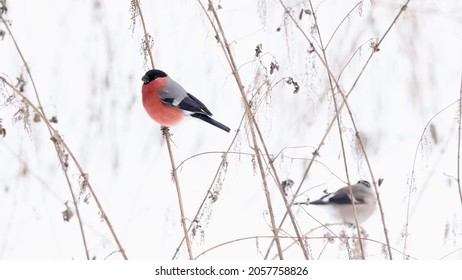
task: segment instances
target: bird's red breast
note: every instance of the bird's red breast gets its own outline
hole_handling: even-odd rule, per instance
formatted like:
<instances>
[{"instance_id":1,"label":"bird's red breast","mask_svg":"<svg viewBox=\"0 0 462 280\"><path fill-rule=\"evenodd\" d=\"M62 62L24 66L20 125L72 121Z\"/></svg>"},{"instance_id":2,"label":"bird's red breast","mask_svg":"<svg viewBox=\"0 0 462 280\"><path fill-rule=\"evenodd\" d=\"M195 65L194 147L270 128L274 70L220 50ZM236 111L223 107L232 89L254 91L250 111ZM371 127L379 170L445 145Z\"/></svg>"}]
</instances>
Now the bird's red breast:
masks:
<instances>
[{"instance_id":1,"label":"bird's red breast","mask_svg":"<svg viewBox=\"0 0 462 280\"><path fill-rule=\"evenodd\" d=\"M162 78L158 78L151 82L147 84L142 84L142 99L143 105L148 114L151 118L162 126L166 126L168 127L176 124L182 120L183 116L181 110L161 103L159 92L166 86L168 81L167 76Z\"/></svg>"}]
</instances>

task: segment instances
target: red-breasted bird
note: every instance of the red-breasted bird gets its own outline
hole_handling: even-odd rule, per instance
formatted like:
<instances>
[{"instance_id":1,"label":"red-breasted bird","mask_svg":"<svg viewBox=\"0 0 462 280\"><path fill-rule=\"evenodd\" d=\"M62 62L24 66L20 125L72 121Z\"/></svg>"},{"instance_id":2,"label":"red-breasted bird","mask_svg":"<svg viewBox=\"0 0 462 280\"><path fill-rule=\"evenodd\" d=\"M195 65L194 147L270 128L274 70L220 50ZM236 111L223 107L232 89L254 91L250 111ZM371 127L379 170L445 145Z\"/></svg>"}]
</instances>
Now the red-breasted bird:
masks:
<instances>
[{"instance_id":1,"label":"red-breasted bird","mask_svg":"<svg viewBox=\"0 0 462 280\"><path fill-rule=\"evenodd\" d=\"M228 132L230 131L230 128L211 118L212 114L204 104L198 99L188 92L180 85L173 80L164 72L158 69L148 70L142 78L143 83L142 88L142 99L143 105L148 114L151 118L162 126L169 127L178 123L182 120L184 115L188 115L200 119Z\"/></svg>"}]
</instances>

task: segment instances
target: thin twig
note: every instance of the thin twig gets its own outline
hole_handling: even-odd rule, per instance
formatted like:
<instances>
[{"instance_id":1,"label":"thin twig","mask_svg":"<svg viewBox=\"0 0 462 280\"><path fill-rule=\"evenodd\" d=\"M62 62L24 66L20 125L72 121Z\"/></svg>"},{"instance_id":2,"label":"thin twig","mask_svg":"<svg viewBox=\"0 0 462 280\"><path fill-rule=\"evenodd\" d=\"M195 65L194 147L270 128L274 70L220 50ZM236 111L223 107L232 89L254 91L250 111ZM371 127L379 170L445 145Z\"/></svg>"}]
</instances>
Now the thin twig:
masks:
<instances>
[{"instance_id":1,"label":"thin twig","mask_svg":"<svg viewBox=\"0 0 462 280\"><path fill-rule=\"evenodd\" d=\"M408 184L408 190L406 210L406 222L405 222L402 235L404 235L403 251L406 252L407 248L407 238L410 219L411 195L414 190L415 178L415 166L417 161L417 157L420 146L422 144L425 133L430 124L433 120L435 118L441 113L450 107L458 103L460 104L460 99L453 102L437 112L436 114L432 116L426 124L423 130L415 151L414 156L411 174Z\"/></svg>"},{"instance_id":2,"label":"thin twig","mask_svg":"<svg viewBox=\"0 0 462 280\"><path fill-rule=\"evenodd\" d=\"M244 114L241 119L241 122L232 140L227 149L223 154L222 156L222 160L216 171L213 179L195 215L192 221L193 221L188 228L188 232L192 229L193 225L194 222L198 221L199 216L206 203L206 202L210 197L210 193L212 193L212 189L215 183L219 176L220 172L224 166L225 164L226 157L230 151L233 146L233 145L237 139L237 137L239 134L240 128L244 120L245 116ZM183 237L174 254L172 258L172 260L176 258L179 252L179 250L181 246L185 240L185 238ZM180 163L176 168L177 170L186 161L192 158L193 157L189 157L189 158Z\"/></svg>"},{"instance_id":3,"label":"thin twig","mask_svg":"<svg viewBox=\"0 0 462 280\"><path fill-rule=\"evenodd\" d=\"M226 151L222 152L217 152L222 154L222 160L216 171L211 183L194 217L193 221L188 228L188 232L190 231L194 223L199 222L199 216L207 201L210 201L210 195L215 184L219 177L221 171L225 165L227 156L229 154L249 155L254 156L257 154L253 153L231 152L231 150L238 137L245 119L246 113L244 112L242 116L233 138L230 143ZM196 154L182 161L175 169L178 169L187 161L195 157L200 155L213 153L215 152L206 152L204 153ZM255 102L254 98L258 97L256 92L251 96L250 102L254 104L258 107L263 103L261 102ZM185 239L183 237L174 254L172 260L176 258L179 252L179 250ZM209 17L208 13L206 17ZM278 84L279 82L275 83Z\"/></svg>"},{"instance_id":4,"label":"thin twig","mask_svg":"<svg viewBox=\"0 0 462 280\"><path fill-rule=\"evenodd\" d=\"M211 183L206 193L205 194L203 199L192 221L193 221L188 228L188 232L193 228L194 223L198 222L200 215L207 201L210 201L210 195L215 184L219 177L220 173L222 169L226 163L226 159L228 154L246 154L250 155L255 156L255 153L242 153L230 152L234 144L238 138L240 131L245 119L246 114L244 113L242 116L233 138L230 143L226 151L222 154L222 160L216 171ZM183 237L174 254L172 258L173 260L177 257L180 248L184 242L185 238ZM202 153L200 154L194 155L182 161L175 169L178 169L188 160L198 155L205 154L208 153ZM256 93L251 96L251 102L253 102L255 97L256 97ZM207 16L210 20L210 17L207 13ZM257 104L260 105L261 103Z\"/></svg>"},{"instance_id":5,"label":"thin twig","mask_svg":"<svg viewBox=\"0 0 462 280\"><path fill-rule=\"evenodd\" d=\"M448 253L442 257L438 259L441 260L442 260L457 252L462 251L462 248L458 248L454 250L449 253Z\"/></svg>"},{"instance_id":6,"label":"thin twig","mask_svg":"<svg viewBox=\"0 0 462 280\"><path fill-rule=\"evenodd\" d=\"M335 88L332 79L330 75L328 75L330 89L334 103L335 113L340 141L343 161L346 176L348 185L349 194L351 198L354 198L349 174L344 143L343 132L342 125L340 121L340 115L339 108L337 102L337 98L335 94ZM316 13L314 11L311 0L309 2L314 20L316 29L318 34L318 38L322 49L323 58L326 63L326 66L329 67L328 64L327 55L324 47L319 25L317 19ZM362 259L365 259L364 248L361 239L361 233L358 220L356 204L354 199L351 199L351 204L353 208L353 212L355 217L355 221L358 237ZM347 108L349 108L346 98L343 98L344 102ZM352 122L354 122L351 112L349 111Z\"/></svg>"},{"instance_id":7,"label":"thin twig","mask_svg":"<svg viewBox=\"0 0 462 280\"><path fill-rule=\"evenodd\" d=\"M255 239L255 240L262 239L272 239L275 237L273 236L246 236L248 237L243 237L227 241L216 245L211 247L208 249L198 254L195 258L196 259L197 259L202 256L203 256L209 252L221 247L231 244L243 241ZM340 239L343 241L342 239L357 239L357 237L345 237L327 236L329 237L323 236L315 236L311 237L306 237L306 238L311 240L320 239L318 240L335 238ZM387 244L381 242L375 239L363 238L363 240L386 246ZM284 239L291 239L295 241L293 242L297 242L296 237L286 236L282 236L279 238ZM392 250L404 255L404 253L395 248L392 247ZM407 255L410 258L417 260L417 258ZM286 250L287 248L283 249Z\"/></svg>"},{"instance_id":8,"label":"thin twig","mask_svg":"<svg viewBox=\"0 0 462 280\"><path fill-rule=\"evenodd\" d=\"M90 260L90 257L86 239L82 220L80 214L79 208L76 197L72 189L72 185L63 160L59 155L59 147L54 142L55 151L60 162L61 168L63 172L72 197L73 204L75 209L81 235L87 260ZM0 18L7 30L24 65L28 74L30 80L33 88L40 112L42 113L43 117L47 119L45 112L41 103L40 97L31 72L30 69L14 36L10 29L8 24L1 15ZM50 136L52 136L51 130L47 126Z\"/></svg>"},{"instance_id":9,"label":"thin twig","mask_svg":"<svg viewBox=\"0 0 462 280\"><path fill-rule=\"evenodd\" d=\"M167 127L162 127L161 129L164 139L167 144L170 162L172 169L172 173L176 189L181 218L181 222L183 230L184 238L186 242L188 253L189 259L193 259L193 255L192 250L191 243L189 238L188 229L186 226L185 217L182 198L181 194L181 190L177 173L177 169L174 160L173 153L171 147L171 136ZM149 58L151 63L152 69L155 69L154 61L151 49L150 41L149 39L150 37L147 31L139 0L135 0L135 2L141 21L143 29L144 37L145 48L148 53Z\"/></svg>"},{"instance_id":10,"label":"thin twig","mask_svg":"<svg viewBox=\"0 0 462 280\"><path fill-rule=\"evenodd\" d=\"M271 168L274 179L277 186L279 190L285 206L290 218L300 247L302 247L306 259L309 259L309 256L305 247L305 243L300 232L296 219L291 207L291 203L287 199L284 189L281 185L281 181L276 171L274 164L275 158L271 158L267 149L266 145L262 145L264 148L266 156L267 154L267 159ZM254 118L253 120L261 142L264 142L263 136Z\"/></svg>"},{"instance_id":11,"label":"thin twig","mask_svg":"<svg viewBox=\"0 0 462 280\"><path fill-rule=\"evenodd\" d=\"M335 83L339 92L342 93L343 101L339 108L340 111L346 100L350 95L354 89L372 58L379 49L379 47L387 35L402 13L407 7L411 0L409 0L403 5L384 34L375 46L359 73L349 91L345 95L338 85L338 81L332 73L319 52L314 46L313 42L303 30L291 13L282 0L278 1L302 35L308 42L312 48L313 52L317 55L321 62L325 67L329 75ZM314 161L319 154L320 149L324 144L324 142L331 129L336 117L334 116L327 129L317 148L314 150L312 159L305 170L303 177L295 193L295 196L299 192L303 184L306 179ZM386 228L383 209L378 192L377 184L374 181L374 189L376 194L382 221L382 224L384 228L384 233L387 245L388 253L390 260L392 257L391 252L391 248L387 230ZM280 224L281 228L287 216L286 212ZM264 258L268 256L272 243L271 243Z\"/></svg>"},{"instance_id":12,"label":"thin twig","mask_svg":"<svg viewBox=\"0 0 462 280\"><path fill-rule=\"evenodd\" d=\"M216 11L211 0L208 0L208 7L213 14L217 24L219 32L216 30L222 49L227 58L233 74L238 86L245 109L247 119L253 143L253 148L256 154L256 157L259 168L262 181L269 214L271 223L271 229L273 232L275 240L278 250L280 259L284 259L278 233L275 221L271 198L264 170L260 151L256 137L254 126L252 120L251 122L253 116L244 91L244 87L239 74L237 67L235 63L225 35ZM198 0L203 10L207 15L207 11L200 0ZM213 21L210 22L214 27Z\"/></svg>"},{"instance_id":13,"label":"thin twig","mask_svg":"<svg viewBox=\"0 0 462 280\"><path fill-rule=\"evenodd\" d=\"M43 109L39 95L34 80L27 62L26 61L18 45L16 40L11 31L8 24L2 16L0 16L0 18L7 30L10 36L11 37L17 51L25 67L32 84L37 102L39 106L38 107L42 113L46 118L46 115Z\"/></svg>"},{"instance_id":14,"label":"thin twig","mask_svg":"<svg viewBox=\"0 0 462 280\"><path fill-rule=\"evenodd\" d=\"M217 38L228 61L235 79L237 83L245 109L251 135L253 143L253 147L256 153L256 157L261 176L271 222L271 227L274 235L279 257L281 259L283 259L283 255L279 239L278 229L275 222L271 199L267 183L260 152L255 132L255 127L257 124L250 108L238 70L221 24L220 20L211 0L208 0L209 8L213 14L218 28L216 28L212 20L208 17L217 35ZM293 225L299 238L301 247L306 259L310 258L309 257L303 241L298 231L295 221L293 219ZM278 187L282 195L283 195L282 187L280 186L280 182L277 182ZM205 13L208 13L202 3L198 0ZM291 213L290 207L286 202L287 211ZM265 147L263 139L261 138L262 145ZM277 173L273 168L273 174ZM291 215L292 219L293 215Z\"/></svg>"},{"instance_id":15,"label":"thin twig","mask_svg":"<svg viewBox=\"0 0 462 280\"><path fill-rule=\"evenodd\" d=\"M462 192L460 174L460 158L461 138L461 133L462 113L462 74L461 76L461 84L459 98L459 108L458 113L459 117L458 122L458 138L457 157L457 183L459 192L459 196L462 204Z\"/></svg>"},{"instance_id":16,"label":"thin twig","mask_svg":"<svg viewBox=\"0 0 462 280\"><path fill-rule=\"evenodd\" d=\"M359 6L363 4L363 1L360 1L348 12L337 26L336 28L329 39L323 50L326 51L333 38L338 30L342 25L350 16L355 9ZM315 14L315 12L313 9L313 14ZM311 2L310 4L311 8L312 8Z\"/></svg>"},{"instance_id":17,"label":"thin twig","mask_svg":"<svg viewBox=\"0 0 462 280\"><path fill-rule=\"evenodd\" d=\"M38 107L34 105L31 101L4 78L0 76L0 80L11 88L14 93L20 97L25 101L44 122L45 124L51 132L52 136L50 138L55 145L62 145L69 155L76 166L82 178L85 178L85 186L89 189L98 208L100 212L101 217L106 223L118 247L120 252L125 260L128 259L126 254L118 238L108 217L105 213L101 204L89 180L87 173L83 169L79 162L76 158L71 150L66 143L59 134L57 130L53 127L46 117L42 114Z\"/></svg>"},{"instance_id":18,"label":"thin twig","mask_svg":"<svg viewBox=\"0 0 462 280\"><path fill-rule=\"evenodd\" d=\"M135 3L140 17L143 30L144 38L145 48L148 53L149 58L151 63L152 69L155 69L155 66L153 57L150 44L149 45L150 39L149 33L147 31L143 15L141 8L140 1L138 0L134 0Z\"/></svg>"},{"instance_id":19,"label":"thin twig","mask_svg":"<svg viewBox=\"0 0 462 280\"><path fill-rule=\"evenodd\" d=\"M173 178L175 182L176 189L179 205L181 218L181 222L186 243L189 257L189 259L193 259L193 255L187 227L186 226L184 211L182 198L180 186L178 182L177 172L176 171L175 164L171 147L171 141L170 139L171 135L170 135L168 127L162 127L161 129L165 140L166 141L170 159L172 170Z\"/></svg>"}]
</instances>

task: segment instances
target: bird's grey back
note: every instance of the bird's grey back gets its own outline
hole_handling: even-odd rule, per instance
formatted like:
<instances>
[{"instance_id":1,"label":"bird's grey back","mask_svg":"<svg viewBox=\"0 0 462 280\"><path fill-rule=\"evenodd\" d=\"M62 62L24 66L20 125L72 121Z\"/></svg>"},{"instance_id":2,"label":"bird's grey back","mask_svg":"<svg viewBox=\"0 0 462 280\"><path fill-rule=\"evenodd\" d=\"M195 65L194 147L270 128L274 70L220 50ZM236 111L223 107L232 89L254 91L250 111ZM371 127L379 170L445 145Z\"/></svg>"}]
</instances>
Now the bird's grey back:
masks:
<instances>
[{"instance_id":1,"label":"bird's grey back","mask_svg":"<svg viewBox=\"0 0 462 280\"><path fill-rule=\"evenodd\" d=\"M166 79L167 79L167 83L165 87L160 93L161 100L162 99L166 99L173 98L174 100L173 105L177 106L180 101L187 96L187 93L185 89L179 84L174 81L174 80L167 76Z\"/></svg>"}]
</instances>

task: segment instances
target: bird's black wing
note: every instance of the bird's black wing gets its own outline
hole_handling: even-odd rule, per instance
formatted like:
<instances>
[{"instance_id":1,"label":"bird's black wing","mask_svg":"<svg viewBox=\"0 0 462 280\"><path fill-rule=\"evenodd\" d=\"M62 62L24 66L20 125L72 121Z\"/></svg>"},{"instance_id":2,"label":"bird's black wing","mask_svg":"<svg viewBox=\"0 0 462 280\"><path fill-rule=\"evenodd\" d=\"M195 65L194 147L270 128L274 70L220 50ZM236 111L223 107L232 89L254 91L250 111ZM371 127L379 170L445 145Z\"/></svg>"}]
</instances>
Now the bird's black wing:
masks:
<instances>
[{"instance_id":1,"label":"bird's black wing","mask_svg":"<svg viewBox=\"0 0 462 280\"><path fill-rule=\"evenodd\" d=\"M319 199L311 202L308 203L310 204L318 205L331 204L350 204L352 203L350 198L348 194L349 193L344 191L346 190L340 190L334 193L330 193L325 195ZM356 200L355 204L361 203L364 201ZM347 189L346 189L347 192L349 190Z\"/></svg>"},{"instance_id":2,"label":"bird's black wing","mask_svg":"<svg viewBox=\"0 0 462 280\"><path fill-rule=\"evenodd\" d=\"M338 191L332 195L329 199L330 204L331 203L340 204L350 204L352 203L348 193Z\"/></svg>"},{"instance_id":3,"label":"bird's black wing","mask_svg":"<svg viewBox=\"0 0 462 280\"><path fill-rule=\"evenodd\" d=\"M194 113L198 113L203 114L210 116L212 116L212 114L204 104L198 99L191 94L187 93L187 97L184 98L181 102L176 105L174 105L175 99L173 98L165 98L161 100L163 104L178 108L187 111Z\"/></svg>"}]
</instances>

